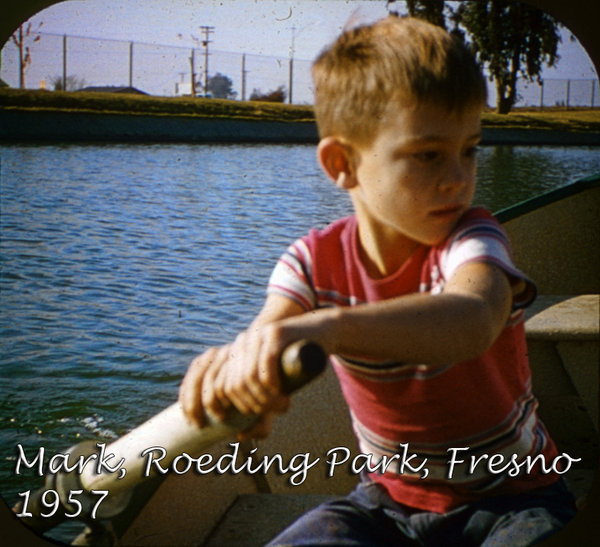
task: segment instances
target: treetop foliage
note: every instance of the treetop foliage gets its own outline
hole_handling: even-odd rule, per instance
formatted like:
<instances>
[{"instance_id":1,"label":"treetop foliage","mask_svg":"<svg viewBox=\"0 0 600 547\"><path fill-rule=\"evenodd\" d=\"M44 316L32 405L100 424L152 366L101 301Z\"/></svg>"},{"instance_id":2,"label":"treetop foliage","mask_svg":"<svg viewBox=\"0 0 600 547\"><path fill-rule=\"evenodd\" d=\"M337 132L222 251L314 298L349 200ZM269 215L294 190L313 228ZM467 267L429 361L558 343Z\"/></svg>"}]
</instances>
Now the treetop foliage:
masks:
<instances>
[{"instance_id":1,"label":"treetop foliage","mask_svg":"<svg viewBox=\"0 0 600 547\"><path fill-rule=\"evenodd\" d=\"M497 94L497 112L508 113L518 99L516 86L519 75L530 81L541 81L541 72L544 65L553 66L559 59L558 46L560 42L559 25L550 15L528 4L510 0L473 0L449 4L441 0L406 0L409 15L422 18L446 29L447 20L453 23L452 33L470 44L479 60L488 70L490 79L495 82ZM389 0L388 5L393 4L396 0Z\"/></svg>"}]
</instances>

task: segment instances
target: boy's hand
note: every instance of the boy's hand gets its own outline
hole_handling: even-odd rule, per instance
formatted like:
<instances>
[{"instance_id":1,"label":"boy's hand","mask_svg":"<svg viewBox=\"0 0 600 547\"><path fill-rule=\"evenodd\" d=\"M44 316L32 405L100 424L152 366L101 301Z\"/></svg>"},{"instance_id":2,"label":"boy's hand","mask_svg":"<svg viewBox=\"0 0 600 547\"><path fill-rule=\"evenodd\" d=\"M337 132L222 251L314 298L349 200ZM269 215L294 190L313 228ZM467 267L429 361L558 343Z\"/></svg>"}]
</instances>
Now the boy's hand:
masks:
<instances>
[{"instance_id":1,"label":"boy's hand","mask_svg":"<svg viewBox=\"0 0 600 547\"><path fill-rule=\"evenodd\" d=\"M185 416L200 427L206 425L205 413L211 414L221 421L225 418L229 407L233 406L242 413L262 416L261 420L253 427L240 435L240 439L255 436L264 436L268 434L273 413L285 411L289 405L289 397L280 393L279 362L280 355L286 345L280 334L280 329L271 326L249 330L239 335L233 343L219 348L211 348L193 360L181 384L179 397Z\"/></svg>"}]
</instances>

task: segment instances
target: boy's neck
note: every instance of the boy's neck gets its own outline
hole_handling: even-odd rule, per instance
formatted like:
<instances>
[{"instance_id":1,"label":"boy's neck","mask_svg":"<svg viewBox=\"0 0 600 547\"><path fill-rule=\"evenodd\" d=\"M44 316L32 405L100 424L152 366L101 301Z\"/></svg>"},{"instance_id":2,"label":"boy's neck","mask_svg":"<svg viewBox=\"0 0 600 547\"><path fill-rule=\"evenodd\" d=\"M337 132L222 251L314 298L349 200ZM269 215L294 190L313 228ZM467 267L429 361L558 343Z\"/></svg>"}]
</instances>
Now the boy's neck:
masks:
<instances>
[{"instance_id":1,"label":"boy's neck","mask_svg":"<svg viewBox=\"0 0 600 547\"><path fill-rule=\"evenodd\" d=\"M373 279L383 279L397 272L412 255L420 245L418 242L394 231L388 230L375 229L364 222L358 221L358 250L360 259L368 274Z\"/></svg>"}]
</instances>

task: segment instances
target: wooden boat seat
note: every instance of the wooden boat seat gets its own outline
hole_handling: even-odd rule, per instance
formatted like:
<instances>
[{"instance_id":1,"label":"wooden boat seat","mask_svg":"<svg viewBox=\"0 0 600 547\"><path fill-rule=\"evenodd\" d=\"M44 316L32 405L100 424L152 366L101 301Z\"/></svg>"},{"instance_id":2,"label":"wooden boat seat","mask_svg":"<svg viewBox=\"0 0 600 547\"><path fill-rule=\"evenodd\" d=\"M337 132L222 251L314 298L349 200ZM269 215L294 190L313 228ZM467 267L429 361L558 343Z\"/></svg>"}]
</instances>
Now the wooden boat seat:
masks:
<instances>
[{"instance_id":1,"label":"wooden boat seat","mask_svg":"<svg viewBox=\"0 0 600 547\"><path fill-rule=\"evenodd\" d=\"M548 391L548 381L554 381L552 367L559 362L568 376L567 386L572 384L586 407L596 429L598 429L598 383L600 328L600 295L583 295L569 296L541 295L527 311L526 329L534 380L534 392L539 396Z\"/></svg>"},{"instance_id":2,"label":"wooden boat seat","mask_svg":"<svg viewBox=\"0 0 600 547\"><path fill-rule=\"evenodd\" d=\"M598 438L598 401L600 354L600 294L585 294L572 296L540 295L526 313L526 330L533 382L533 390L540 403L539 414L550 432L560 451L582 459L565 477L580 506L584 505L585 499L593 484L598 466L599 447Z\"/></svg>"}]
</instances>

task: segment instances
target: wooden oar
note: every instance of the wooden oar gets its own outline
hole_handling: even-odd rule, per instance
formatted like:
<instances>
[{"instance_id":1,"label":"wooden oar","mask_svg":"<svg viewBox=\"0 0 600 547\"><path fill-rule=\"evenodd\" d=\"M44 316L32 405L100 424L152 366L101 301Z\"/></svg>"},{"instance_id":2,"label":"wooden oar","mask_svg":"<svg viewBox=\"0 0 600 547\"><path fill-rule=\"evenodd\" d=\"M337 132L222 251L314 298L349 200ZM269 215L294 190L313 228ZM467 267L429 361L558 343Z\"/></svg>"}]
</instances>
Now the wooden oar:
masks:
<instances>
[{"instance_id":1,"label":"wooden oar","mask_svg":"<svg viewBox=\"0 0 600 547\"><path fill-rule=\"evenodd\" d=\"M252 425L259 417L231 411L223 422L208 417L209 424L201 429L187 421L179 403L175 403L127 434L107 446L93 441L85 441L69 449L69 462L89 460L80 472L61 472L47 476L45 486L30 496L25 512L21 501L13 510L23 515L23 521L38 532L45 532L65 520L65 513L79 513L77 518L89 524L100 519L109 519L124 511L129 502L133 488L142 482L156 475L154 466L149 473L145 468L146 458L142 457L143 451L155 446L164 449L160 465L166 469L178 455L186 453L192 456L200 454L203 450L217 442L231 437ZM289 395L316 377L324 370L327 358L321 347L309 341L299 341L287 347L280 358L282 391ZM52 518L43 517L48 512L47 501L42 497L47 490L55 490L65 511L55 511ZM98 471L97 463L100 459L105 462L103 473ZM116 472L109 472L108 467L114 468Z\"/></svg>"}]
</instances>

